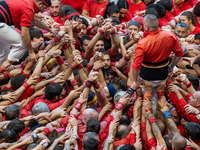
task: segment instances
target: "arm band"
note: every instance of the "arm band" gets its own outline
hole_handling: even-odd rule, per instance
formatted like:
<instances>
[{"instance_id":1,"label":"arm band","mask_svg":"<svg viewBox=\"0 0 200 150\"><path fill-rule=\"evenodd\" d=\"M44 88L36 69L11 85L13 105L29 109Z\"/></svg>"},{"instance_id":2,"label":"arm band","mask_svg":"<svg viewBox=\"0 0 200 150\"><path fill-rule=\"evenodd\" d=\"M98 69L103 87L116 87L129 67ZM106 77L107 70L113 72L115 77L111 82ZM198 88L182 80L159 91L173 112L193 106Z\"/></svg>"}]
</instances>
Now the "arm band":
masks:
<instances>
[{"instance_id":1,"label":"arm band","mask_svg":"<svg viewBox=\"0 0 200 150\"><path fill-rule=\"evenodd\" d=\"M153 117L149 118L150 125L151 124L153 123L156 122L156 118L154 117Z\"/></svg>"},{"instance_id":2,"label":"arm band","mask_svg":"<svg viewBox=\"0 0 200 150\"><path fill-rule=\"evenodd\" d=\"M75 69L76 67L76 63L74 61L70 66L70 68Z\"/></svg>"},{"instance_id":3,"label":"arm band","mask_svg":"<svg viewBox=\"0 0 200 150\"><path fill-rule=\"evenodd\" d=\"M125 106L120 102L119 101L115 107L115 109L119 110L123 110L123 106Z\"/></svg>"},{"instance_id":4,"label":"arm band","mask_svg":"<svg viewBox=\"0 0 200 150\"><path fill-rule=\"evenodd\" d=\"M24 85L21 86L23 86L27 89L29 86L26 82L22 84Z\"/></svg>"},{"instance_id":5,"label":"arm band","mask_svg":"<svg viewBox=\"0 0 200 150\"><path fill-rule=\"evenodd\" d=\"M127 61L131 60L129 59L125 56L124 55L124 60Z\"/></svg>"},{"instance_id":6,"label":"arm band","mask_svg":"<svg viewBox=\"0 0 200 150\"><path fill-rule=\"evenodd\" d=\"M191 87L192 83L191 82L185 86L188 88Z\"/></svg>"},{"instance_id":7,"label":"arm band","mask_svg":"<svg viewBox=\"0 0 200 150\"><path fill-rule=\"evenodd\" d=\"M60 56L57 60L58 64L60 65L64 63L62 56L61 58Z\"/></svg>"},{"instance_id":8,"label":"arm band","mask_svg":"<svg viewBox=\"0 0 200 150\"><path fill-rule=\"evenodd\" d=\"M167 119L167 118L171 118L171 115L169 111L167 110L163 112L163 116Z\"/></svg>"},{"instance_id":9,"label":"arm band","mask_svg":"<svg viewBox=\"0 0 200 150\"><path fill-rule=\"evenodd\" d=\"M78 102L75 106L76 109L79 110L81 109L82 103Z\"/></svg>"},{"instance_id":10,"label":"arm band","mask_svg":"<svg viewBox=\"0 0 200 150\"><path fill-rule=\"evenodd\" d=\"M11 78L11 76L10 72L8 72L4 74L5 79L7 79Z\"/></svg>"},{"instance_id":11,"label":"arm band","mask_svg":"<svg viewBox=\"0 0 200 150\"><path fill-rule=\"evenodd\" d=\"M72 86L76 86L77 85L77 81L75 79L71 81L70 82Z\"/></svg>"},{"instance_id":12,"label":"arm band","mask_svg":"<svg viewBox=\"0 0 200 150\"><path fill-rule=\"evenodd\" d=\"M83 68L82 64L78 64L80 65L76 66L77 69L82 69Z\"/></svg>"},{"instance_id":13,"label":"arm band","mask_svg":"<svg viewBox=\"0 0 200 150\"><path fill-rule=\"evenodd\" d=\"M164 95L164 91L160 91L162 92L157 92L158 98L159 99L161 99Z\"/></svg>"},{"instance_id":14,"label":"arm band","mask_svg":"<svg viewBox=\"0 0 200 150\"><path fill-rule=\"evenodd\" d=\"M43 131L46 135L47 137L50 133L50 129L48 128L44 128Z\"/></svg>"}]
</instances>

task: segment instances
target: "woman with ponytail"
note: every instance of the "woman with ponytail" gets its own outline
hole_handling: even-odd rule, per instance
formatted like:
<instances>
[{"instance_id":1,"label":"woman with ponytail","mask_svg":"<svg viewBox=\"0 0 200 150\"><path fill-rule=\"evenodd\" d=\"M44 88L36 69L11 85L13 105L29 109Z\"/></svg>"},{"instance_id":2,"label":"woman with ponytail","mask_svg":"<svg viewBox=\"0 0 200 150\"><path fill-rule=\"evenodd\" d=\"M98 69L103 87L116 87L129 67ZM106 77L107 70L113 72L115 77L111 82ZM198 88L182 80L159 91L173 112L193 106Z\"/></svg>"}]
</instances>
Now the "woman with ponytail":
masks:
<instances>
[{"instance_id":1,"label":"woman with ponytail","mask_svg":"<svg viewBox=\"0 0 200 150\"><path fill-rule=\"evenodd\" d=\"M118 7L120 11L120 16L121 22L126 22L131 21L132 17L131 13L129 11L129 5L127 1L125 0L119 0L117 4Z\"/></svg>"}]
</instances>

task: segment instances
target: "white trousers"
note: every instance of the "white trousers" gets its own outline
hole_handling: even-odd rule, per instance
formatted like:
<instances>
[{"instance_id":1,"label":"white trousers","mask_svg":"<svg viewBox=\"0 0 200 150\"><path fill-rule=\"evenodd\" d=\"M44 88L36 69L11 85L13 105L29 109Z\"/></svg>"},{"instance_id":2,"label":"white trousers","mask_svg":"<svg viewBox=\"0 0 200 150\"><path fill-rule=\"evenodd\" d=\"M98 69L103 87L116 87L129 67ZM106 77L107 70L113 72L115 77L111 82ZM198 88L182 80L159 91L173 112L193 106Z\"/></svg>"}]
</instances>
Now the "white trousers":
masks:
<instances>
[{"instance_id":1,"label":"white trousers","mask_svg":"<svg viewBox=\"0 0 200 150\"><path fill-rule=\"evenodd\" d=\"M8 58L8 60L13 61L14 61L18 62L21 57L23 56L26 51L26 49L22 41L21 34L20 34L12 28L6 24L4 23L0 23L0 66L2 65L4 61ZM10 48L11 46L11 50Z\"/></svg>"}]
</instances>

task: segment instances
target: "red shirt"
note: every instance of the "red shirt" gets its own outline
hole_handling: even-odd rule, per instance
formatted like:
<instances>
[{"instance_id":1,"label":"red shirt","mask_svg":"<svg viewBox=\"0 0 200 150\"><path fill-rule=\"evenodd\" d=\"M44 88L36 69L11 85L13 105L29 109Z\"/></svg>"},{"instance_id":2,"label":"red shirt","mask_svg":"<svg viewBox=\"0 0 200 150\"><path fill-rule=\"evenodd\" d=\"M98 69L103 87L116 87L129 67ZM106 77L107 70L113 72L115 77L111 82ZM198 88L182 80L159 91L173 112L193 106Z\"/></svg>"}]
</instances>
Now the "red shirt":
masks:
<instances>
[{"instance_id":1,"label":"red shirt","mask_svg":"<svg viewBox=\"0 0 200 150\"><path fill-rule=\"evenodd\" d=\"M172 20L174 17L171 13L166 13L165 17L168 22Z\"/></svg>"},{"instance_id":2,"label":"red shirt","mask_svg":"<svg viewBox=\"0 0 200 150\"><path fill-rule=\"evenodd\" d=\"M173 9L179 12L179 14L184 11L188 9L192 8L188 3L184 2L183 2L182 6L179 8L174 8L174 4L173 7Z\"/></svg>"},{"instance_id":3,"label":"red shirt","mask_svg":"<svg viewBox=\"0 0 200 150\"><path fill-rule=\"evenodd\" d=\"M120 139L115 138L114 145L114 149L115 149L119 146L123 144L123 145L127 145L128 144L133 145L135 143L136 139L136 135L132 133L129 133L124 139L118 140Z\"/></svg>"},{"instance_id":4,"label":"red shirt","mask_svg":"<svg viewBox=\"0 0 200 150\"><path fill-rule=\"evenodd\" d=\"M132 20L132 15L128 10L128 12L126 16L121 18L121 22L127 22Z\"/></svg>"},{"instance_id":5,"label":"red shirt","mask_svg":"<svg viewBox=\"0 0 200 150\"><path fill-rule=\"evenodd\" d=\"M188 3L190 5L193 7L194 6L198 3L198 0L189 0Z\"/></svg>"},{"instance_id":6,"label":"red shirt","mask_svg":"<svg viewBox=\"0 0 200 150\"><path fill-rule=\"evenodd\" d=\"M137 45L135 51L135 55L134 60L132 66L132 68L136 70L140 70L143 60L145 60L152 63L160 62L168 58L171 51L174 51L177 57L183 56L184 54L184 53L179 43L178 39L174 33L166 31L162 31L156 30L157 31L147 32L147 33L146 37L140 40Z\"/></svg>"},{"instance_id":7,"label":"red shirt","mask_svg":"<svg viewBox=\"0 0 200 150\"><path fill-rule=\"evenodd\" d=\"M83 9L84 3L87 1L85 0L63 0L61 1L63 5L71 5L73 8L74 9L78 11L80 14L82 11L82 7Z\"/></svg>"},{"instance_id":8,"label":"red shirt","mask_svg":"<svg viewBox=\"0 0 200 150\"><path fill-rule=\"evenodd\" d=\"M102 3L98 3L97 1L91 0L87 0L84 5L82 9L90 12L90 17L95 18L97 17L95 16L101 14L101 10L102 12L103 10L106 6L108 3L108 1L106 0L106 1Z\"/></svg>"},{"instance_id":9,"label":"red shirt","mask_svg":"<svg viewBox=\"0 0 200 150\"><path fill-rule=\"evenodd\" d=\"M190 35L194 35L198 33L199 31L200 33L200 27L195 27L195 28L191 33L190 31Z\"/></svg>"},{"instance_id":10,"label":"red shirt","mask_svg":"<svg viewBox=\"0 0 200 150\"><path fill-rule=\"evenodd\" d=\"M133 18L138 12L139 12L143 10L145 10L146 6L142 1L138 4L134 4L130 1L132 0L127 0L127 1L129 4L129 11L131 14Z\"/></svg>"},{"instance_id":11,"label":"red shirt","mask_svg":"<svg viewBox=\"0 0 200 150\"><path fill-rule=\"evenodd\" d=\"M200 22L198 22L197 16L195 17L196 21L196 27L200 27Z\"/></svg>"},{"instance_id":12,"label":"red shirt","mask_svg":"<svg viewBox=\"0 0 200 150\"><path fill-rule=\"evenodd\" d=\"M12 19L15 26L17 28L21 26L24 26L30 28L32 21L34 17L34 14L39 12L39 10L35 2L35 0L5 0L5 1L7 4L11 13Z\"/></svg>"},{"instance_id":13,"label":"red shirt","mask_svg":"<svg viewBox=\"0 0 200 150\"><path fill-rule=\"evenodd\" d=\"M166 26L168 22L168 20L164 18L159 18L159 27Z\"/></svg>"}]
</instances>

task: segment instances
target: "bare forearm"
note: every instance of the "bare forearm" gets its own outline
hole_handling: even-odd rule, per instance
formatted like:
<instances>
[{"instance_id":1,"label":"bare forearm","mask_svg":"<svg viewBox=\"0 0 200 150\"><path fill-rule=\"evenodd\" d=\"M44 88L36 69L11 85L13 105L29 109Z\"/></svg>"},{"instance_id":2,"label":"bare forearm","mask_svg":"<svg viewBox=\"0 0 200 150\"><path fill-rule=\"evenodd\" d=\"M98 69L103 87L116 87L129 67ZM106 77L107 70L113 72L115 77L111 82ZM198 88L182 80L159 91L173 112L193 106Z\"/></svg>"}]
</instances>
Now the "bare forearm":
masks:
<instances>
[{"instance_id":1,"label":"bare forearm","mask_svg":"<svg viewBox=\"0 0 200 150\"><path fill-rule=\"evenodd\" d=\"M139 74L139 70L137 70L133 69L133 77L135 82L137 82Z\"/></svg>"},{"instance_id":2,"label":"bare forearm","mask_svg":"<svg viewBox=\"0 0 200 150\"><path fill-rule=\"evenodd\" d=\"M33 25L38 27L39 28L40 28L49 32L51 32L51 30L48 26L41 22L38 18L34 17L32 23Z\"/></svg>"}]
</instances>

